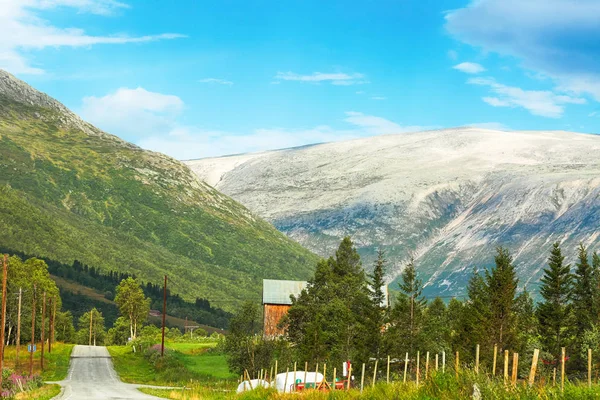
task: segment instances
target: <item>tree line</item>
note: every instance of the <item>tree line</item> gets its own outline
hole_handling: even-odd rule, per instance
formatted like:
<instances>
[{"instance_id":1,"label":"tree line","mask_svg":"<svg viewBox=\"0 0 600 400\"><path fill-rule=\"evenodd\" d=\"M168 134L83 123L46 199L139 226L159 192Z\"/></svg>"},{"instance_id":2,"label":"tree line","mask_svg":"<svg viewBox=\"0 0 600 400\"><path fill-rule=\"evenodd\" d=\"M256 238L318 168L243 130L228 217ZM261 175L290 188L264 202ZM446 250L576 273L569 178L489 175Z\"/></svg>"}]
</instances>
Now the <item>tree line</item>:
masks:
<instances>
[{"instance_id":1,"label":"tree line","mask_svg":"<svg viewBox=\"0 0 600 400\"><path fill-rule=\"evenodd\" d=\"M464 364L473 363L475 347L481 345L481 364L491 366L494 345L500 351L507 350L521 354L525 363L535 348L541 349L542 368L553 368L559 364L561 347L567 347L569 371L584 371L588 348L600 349L600 257L596 252L590 256L585 245L579 245L577 262L572 266L566 263L559 243L554 243L549 250L548 261L540 281L540 295L536 303L527 288L520 288L511 253L504 247L496 248L494 265L487 269L474 269L468 283L466 300L453 298L447 303L439 297L429 301L422 294L423 284L414 261L410 260L403 270L397 287L398 293L389 307L385 300L385 278L388 264L384 252L380 251L370 274L365 272L358 253L350 238L345 237L333 256L318 263L314 276L298 297L292 297L292 305L280 326L286 329L283 337L258 339L256 335L260 330L260 312L249 303L231 320L231 335L225 339L231 370L268 368L274 358L300 362L340 364L348 359L356 363L368 362L371 358L404 360L407 352L413 358L417 352L446 353L449 359L458 351Z\"/></svg>"},{"instance_id":2,"label":"tree line","mask_svg":"<svg viewBox=\"0 0 600 400\"><path fill-rule=\"evenodd\" d=\"M115 288L119 283L128 278L137 279L135 275L124 272L110 270L105 273L99 268L85 264L77 260L70 264L62 263L52 259L31 257L22 252L16 252L0 247L0 251L16 255L21 259L36 258L46 263L50 274L102 292L105 298L112 301L115 296ZM170 306L169 314L183 319L187 318L202 324L222 329L228 329L230 313L210 304L209 300L202 298L196 298L194 302L186 301L180 296L167 289L167 300ZM117 317L117 313L114 306L87 298L78 294L62 290L65 309L70 311L77 319L82 313L82 303L101 309L109 325L113 324ZM163 289L162 284L155 284L151 282L141 282L144 294L151 299L151 309L161 309L163 298ZM84 307L88 310L92 307Z\"/></svg>"}]
</instances>

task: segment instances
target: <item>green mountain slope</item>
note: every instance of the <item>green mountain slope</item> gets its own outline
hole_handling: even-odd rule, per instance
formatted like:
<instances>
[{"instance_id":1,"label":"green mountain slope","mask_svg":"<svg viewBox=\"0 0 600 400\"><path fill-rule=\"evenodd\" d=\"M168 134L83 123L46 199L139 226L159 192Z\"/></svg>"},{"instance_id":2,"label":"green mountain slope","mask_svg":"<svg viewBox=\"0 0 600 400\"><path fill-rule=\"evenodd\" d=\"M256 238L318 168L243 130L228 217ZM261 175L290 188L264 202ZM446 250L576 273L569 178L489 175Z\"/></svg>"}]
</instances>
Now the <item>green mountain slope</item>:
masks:
<instances>
[{"instance_id":1,"label":"green mountain slope","mask_svg":"<svg viewBox=\"0 0 600 400\"><path fill-rule=\"evenodd\" d=\"M146 151L85 123L59 103L0 70L0 244L4 247L69 263L75 260L106 270L115 270L133 273L146 281L159 282L164 274L169 274L172 290L188 298L203 297L228 310L239 300L259 297L262 278L304 279L309 276L317 257L283 235L239 204L200 181L183 164L162 154Z\"/></svg>"}]
</instances>

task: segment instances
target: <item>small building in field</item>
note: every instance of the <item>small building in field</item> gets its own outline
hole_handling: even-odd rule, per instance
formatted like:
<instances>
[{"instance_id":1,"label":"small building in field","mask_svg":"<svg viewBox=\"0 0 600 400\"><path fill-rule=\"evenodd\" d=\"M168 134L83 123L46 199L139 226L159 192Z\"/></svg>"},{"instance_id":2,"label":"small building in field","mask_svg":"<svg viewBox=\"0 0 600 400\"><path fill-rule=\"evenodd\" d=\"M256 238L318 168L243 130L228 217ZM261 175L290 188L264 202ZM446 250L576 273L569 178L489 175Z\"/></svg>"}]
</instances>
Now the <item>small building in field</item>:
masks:
<instances>
[{"instance_id":1,"label":"small building in field","mask_svg":"<svg viewBox=\"0 0 600 400\"><path fill-rule=\"evenodd\" d=\"M282 330L278 328L278 324L283 316L286 315L292 304L290 297L292 295L297 297L306 286L307 282L303 281L275 280L263 279L263 332L265 336L271 337L283 334Z\"/></svg>"}]
</instances>

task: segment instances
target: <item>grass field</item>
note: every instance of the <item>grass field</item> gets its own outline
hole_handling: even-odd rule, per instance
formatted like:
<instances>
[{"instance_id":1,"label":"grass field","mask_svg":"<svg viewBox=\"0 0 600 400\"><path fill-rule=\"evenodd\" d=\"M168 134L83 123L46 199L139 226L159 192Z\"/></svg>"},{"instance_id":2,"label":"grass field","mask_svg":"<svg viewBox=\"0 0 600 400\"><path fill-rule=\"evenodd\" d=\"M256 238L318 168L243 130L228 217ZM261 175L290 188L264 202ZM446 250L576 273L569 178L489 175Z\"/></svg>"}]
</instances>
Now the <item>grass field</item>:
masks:
<instances>
[{"instance_id":1,"label":"grass field","mask_svg":"<svg viewBox=\"0 0 600 400\"><path fill-rule=\"evenodd\" d=\"M109 346L108 350L112 358L115 369L122 381L129 383L150 384L162 384L165 382L156 382L156 372L154 368L142 355L133 353L131 348L126 346Z\"/></svg>"},{"instance_id":2,"label":"grass field","mask_svg":"<svg viewBox=\"0 0 600 400\"><path fill-rule=\"evenodd\" d=\"M198 343L167 342L166 347L173 362L169 363L165 366L155 367L149 360L139 353L133 353L132 348L127 346L110 346L108 350L113 358L115 368L122 380L129 383L139 383L143 384L180 386L188 384L190 380L201 382L206 385L213 385L223 381L233 381L236 377L229 372L225 356L218 353L208 352L209 349L216 346L216 342Z\"/></svg>"},{"instance_id":3,"label":"grass field","mask_svg":"<svg viewBox=\"0 0 600 400\"><path fill-rule=\"evenodd\" d=\"M159 397L177 400L223 400L227 399L244 400L291 400L295 399L310 400L386 400L390 399L399 400L470 400L474 398L501 400L520 400L549 399L571 400L596 399L600 398L600 386L595 385L588 389L587 385L566 384L563 393L559 387L543 386L528 387L523 381L517 387L505 386L499 379L491 380L484 376L476 376L471 373L461 374L457 380L453 373L444 374L440 373L417 386L415 382L403 383L379 383L373 388L366 384L363 392L356 388L351 390L323 392L312 390L289 394L278 393L273 389L259 389L239 394L225 388L213 388L196 385L186 390L168 390L144 389L143 392ZM475 383L479 391L481 397L473 397Z\"/></svg>"},{"instance_id":4,"label":"grass field","mask_svg":"<svg viewBox=\"0 0 600 400\"><path fill-rule=\"evenodd\" d=\"M45 385L38 389L28 392L20 393L16 395L15 400L32 400L34 399L39 400L49 400L55 397L59 394L61 390L60 386L56 384L50 385Z\"/></svg>"},{"instance_id":5,"label":"grass field","mask_svg":"<svg viewBox=\"0 0 600 400\"><path fill-rule=\"evenodd\" d=\"M45 356L45 367L43 373L40 368L41 348L41 344L37 343L37 350L34 354L33 363L33 370L34 374L41 374L44 381L59 381L65 379L68 373L71 351L75 345L69 344L55 343L52 347L52 353L48 353L46 347ZM12 369L21 374L29 374L29 359L30 355L27 351L27 344L21 346L19 357L19 366L16 365L16 350L15 346L8 346L5 350L5 367Z\"/></svg>"}]
</instances>

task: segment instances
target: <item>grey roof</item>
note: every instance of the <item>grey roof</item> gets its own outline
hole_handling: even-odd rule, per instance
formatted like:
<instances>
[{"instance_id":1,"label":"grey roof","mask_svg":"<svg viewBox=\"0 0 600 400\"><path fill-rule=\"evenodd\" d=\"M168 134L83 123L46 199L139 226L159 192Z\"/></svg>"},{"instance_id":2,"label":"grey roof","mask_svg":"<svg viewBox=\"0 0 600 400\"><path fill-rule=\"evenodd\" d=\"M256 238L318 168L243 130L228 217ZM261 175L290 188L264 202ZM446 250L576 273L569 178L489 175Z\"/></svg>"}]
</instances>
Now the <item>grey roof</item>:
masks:
<instances>
[{"instance_id":1,"label":"grey roof","mask_svg":"<svg viewBox=\"0 0 600 400\"><path fill-rule=\"evenodd\" d=\"M306 281L273 280L263 279L263 304L292 305L290 295L298 296L307 285Z\"/></svg>"}]
</instances>

